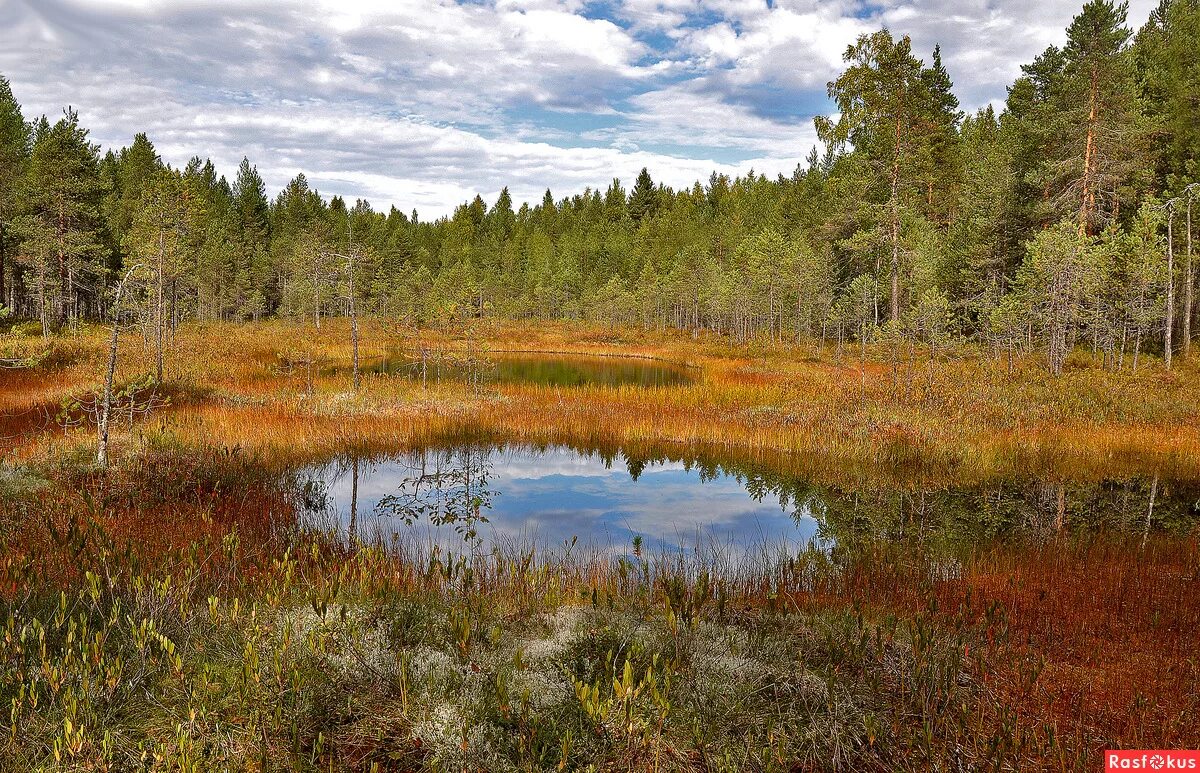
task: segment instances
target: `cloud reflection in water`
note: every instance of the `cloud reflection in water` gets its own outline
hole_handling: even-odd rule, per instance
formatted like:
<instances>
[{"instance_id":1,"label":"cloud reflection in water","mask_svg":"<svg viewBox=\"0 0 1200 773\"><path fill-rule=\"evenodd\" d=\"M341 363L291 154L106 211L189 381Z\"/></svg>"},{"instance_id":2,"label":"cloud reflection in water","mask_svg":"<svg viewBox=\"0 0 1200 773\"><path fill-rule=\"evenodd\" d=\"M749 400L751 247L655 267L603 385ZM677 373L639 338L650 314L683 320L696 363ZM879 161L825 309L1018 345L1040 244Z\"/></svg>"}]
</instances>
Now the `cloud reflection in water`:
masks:
<instances>
[{"instance_id":1,"label":"cloud reflection in water","mask_svg":"<svg viewBox=\"0 0 1200 773\"><path fill-rule=\"evenodd\" d=\"M793 504L786 508L770 493L756 500L743 481L723 472L704 480L699 470L677 462L630 463L619 455L609 465L601 455L581 453L563 446L541 449L511 448L421 452L358 465L356 529L362 537L415 529L420 536L443 542L456 536L449 527L432 527L425 521L409 526L389 505L400 491L409 502L413 478L423 463L427 473L438 463L455 465L464 453L481 454L492 507L481 514L489 520L478 529L483 542L512 539L541 546L557 547L577 536L582 545L595 548L626 548L636 534L642 536L648 549L690 549L699 544L715 544L740 548L752 545L805 542L816 532L816 523L803 507L797 516ZM326 511L343 531L349 530L355 472L342 465L315 471L326 487ZM635 478L630 469L640 468Z\"/></svg>"}]
</instances>

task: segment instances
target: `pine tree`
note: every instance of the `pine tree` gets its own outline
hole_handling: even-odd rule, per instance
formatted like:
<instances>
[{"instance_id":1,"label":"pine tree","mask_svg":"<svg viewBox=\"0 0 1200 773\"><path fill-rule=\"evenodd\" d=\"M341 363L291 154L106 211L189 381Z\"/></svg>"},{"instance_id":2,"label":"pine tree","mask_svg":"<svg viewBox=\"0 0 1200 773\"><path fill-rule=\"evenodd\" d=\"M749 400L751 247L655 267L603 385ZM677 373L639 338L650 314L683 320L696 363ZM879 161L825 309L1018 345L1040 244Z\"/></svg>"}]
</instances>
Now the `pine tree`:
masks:
<instances>
[{"instance_id":1,"label":"pine tree","mask_svg":"<svg viewBox=\"0 0 1200 773\"><path fill-rule=\"evenodd\" d=\"M1119 187L1132 165L1118 161L1130 158L1139 139L1136 135L1139 112L1131 69L1123 50L1131 32L1125 25L1128 3L1115 4L1108 0L1091 0L1067 29L1068 42L1064 50L1066 61L1065 73L1071 84L1070 92L1078 101L1077 115L1084 119L1085 130L1081 178L1079 182L1079 224L1081 233L1093 233L1119 205Z\"/></svg>"},{"instance_id":2,"label":"pine tree","mask_svg":"<svg viewBox=\"0 0 1200 773\"><path fill-rule=\"evenodd\" d=\"M833 124L827 119L817 119L818 133L826 143L841 146L848 142L869 159L883 193L883 216L886 220L890 247L889 279L890 291L889 318L898 323L900 316L901 226L911 193L915 162L918 157L931 104L930 85L937 78L926 74L921 62L911 53L911 40L906 36L896 41L886 29L871 35L862 35L842 56L851 65L827 89L840 110L839 123Z\"/></svg>"},{"instance_id":3,"label":"pine tree","mask_svg":"<svg viewBox=\"0 0 1200 773\"><path fill-rule=\"evenodd\" d=\"M24 266L31 278L30 284L37 296L37 304L44 335L81 313L81 301L87 294L98 311L104 271L99 261L101 245L99 204L103 191L99 175L98 148L88 141L88 132L80 126L76 112L67 109L64 117L51 127L39 131L25 175L24 190L28 211L18 221L18 229L25 242Z\"/></svg>"},{"instance_id":4,"label":"pine tree","mask_svg":"<svg viewBox=\"0 0 1200 773\"><path fill-rule=\"evenodd\" d=\"M17 243L14 226L21 203L21 185L30 150L30 128L23 118L19 104L15 100L8 80L0 75L0 307L13 304L8 292L7 274L9 256L14 253Z\"/></svg>"},{"instance_id":5,"label":"pine tree","mask_svg":"<svg viewBox=\"0 0 1200 773\"><path fill-rule=\"evenodd\" d=\"M1047 212L1054 217L1073 216L1081 235L1093 235L1118 216L1122 202L1131 201L1135 173L1144 166L1145 128L1137 98L1136 86L1126 47L1131 32L1125 25L1128 5L1107 0L1090 0L1068 26L1066 47L1052 57L1057 68L1050 74L1045 113L1054 112L1047 123L1052 129L1034 151L1044 159L1038 172L1046 194Z\"/></svg>"}]
</instances>

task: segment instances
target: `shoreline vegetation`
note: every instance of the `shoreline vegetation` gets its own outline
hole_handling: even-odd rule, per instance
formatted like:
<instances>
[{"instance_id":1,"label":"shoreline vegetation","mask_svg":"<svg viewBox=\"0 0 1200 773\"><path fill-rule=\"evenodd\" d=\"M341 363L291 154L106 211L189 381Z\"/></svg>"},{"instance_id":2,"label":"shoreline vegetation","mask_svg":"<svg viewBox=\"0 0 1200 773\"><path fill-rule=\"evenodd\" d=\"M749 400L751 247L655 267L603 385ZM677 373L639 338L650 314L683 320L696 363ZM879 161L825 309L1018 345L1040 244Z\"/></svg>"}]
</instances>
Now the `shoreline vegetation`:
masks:
<instances>
[{"instance_id":1,"label":"shoreline vegetation","mask_svg":"<svg viewBox=\"0 0 1200 773\"><path fill-rule=\"evenodd\" d=\"M164 385L139 387L156 358L137 333L124 334L116 392L135 394L132 430L117 401L110 467L94 467L95 428L62 410L97 392L107 341L104 330L83 328L45 346L37 336L18 340L41 365L0 373L6 455L2 473L4 570L5 755L18 769L519 770L1092 769L1103 747L1183 747L1195 743L1197 673L1189 633L1200 621L1200 553L1194 515L1143 531L1140 519L1156 490L1196 480L1192 363L1115 374L1093 366L1080 350L1056 379L1033 356L1009 368L970 347L893 363L875 346L864 362L806 345L735 345L721 338L561 323L483 322L400 338L369 322L360 328L361 357L462 358L510 348L652 356L699 367L696 380L659 387L567 387L363 374L357 392L349 372L308 373L295 362L348 363L349 321L331 319L320 330L288 322L182 325L173 337ZM415 543L366 541L304 528L289 475L313 461L479 439L492 442L565 443L598 452L734 461L840 490L854 504L833 547L757 553L748 566L716 553L662 553L635 543L610 555L515 544L435 552ZM1048 482L1044 519L985 540L947 538L945 521L920 516L924 496L1006 479ZM1103 508L1079 486L1108 479L1139 480L1129 528L1090 527L1075 518Z\"/></svg>"},{"instance_id":2,"label":"shoreline vegetation","mask_svg":"<svg viewBox=\"0 0 1200 773\"><path fill-rule=\"evenodd\" d=\"M1151 364L1137 373L1104 371L1084 350L1070 356L1064 376L1052 378L1033 354L1010 367L969 346L933 356L928 350L906 349L894 360L886 347L871 346L864 361L810 345L736 346L720 338L564 323L491 321L397 336L382 325L364 324L359 332L362 361L388 359L406 365L410 378L363 372L359 390L353 388L346 320L331 319L317 332L299 322L187 324L175 333L168 381L157 389L169 403L154 409L152 424L164 433L202 433L214 442L256 452L283 465L317 460L356 446L384 451L469 433L529 443L586 442L613 447L643 443L696 452L756 454L808 477L881 478L887 486L906 480L967 483L1008 476L1078 479L1157 475L1180 480L1200 480L1200 393L1191 386L1196 370L1188 361L1168 372ZM82 418L63 407L100 391L106 343L99 330L84 330L45 346L37 337L9 338L10 348L43 366L5 371L0 400L0 444L20 456L61 436L62 425ZM695 369L695 381L656 387L587 385L567 391L534 383L479 384L460 377L469 368L486 369L488 353L500 351L646 357ZM153 353L137 334L124 334L117 385L152 392ZM438 379L437 362L461 374ZM418 376L423 359L428 373L424 385Z\"/></svg>"}]
</instances>

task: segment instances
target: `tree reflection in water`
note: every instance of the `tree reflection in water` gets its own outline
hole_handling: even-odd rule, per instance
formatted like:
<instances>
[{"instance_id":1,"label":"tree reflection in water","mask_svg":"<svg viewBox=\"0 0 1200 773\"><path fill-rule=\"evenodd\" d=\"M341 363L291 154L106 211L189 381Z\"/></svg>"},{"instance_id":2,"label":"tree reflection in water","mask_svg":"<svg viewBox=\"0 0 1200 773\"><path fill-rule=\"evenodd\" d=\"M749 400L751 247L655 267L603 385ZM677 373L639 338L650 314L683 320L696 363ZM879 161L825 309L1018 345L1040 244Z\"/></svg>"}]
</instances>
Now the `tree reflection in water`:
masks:
<instances>
[{"instance_id":1,"label":"tree reflection in water","mask_svg":"<svg viewBox=\"0 0 1200 773\"><path fill-rule=\"evenodd\" d=\"M642 445L633 447L507 444L490 439L454 439L440 445L387 455L343 457L317 469L300 491L304 509L337 517L351 538L360 538L367 517L385 534L406 523L448 528L467 540L481 543L484 523L505 537L544 533L556 544L573 536L599 545L624 544L635 534L684 549L688 533L742 546L766 539L812 540L841 552L884 542L967 548L1009 539L1038 540L1079 533L1194 533L1200 523L1200 487L1194 482L1142 476L1103 480L1008 478L963 485L851 475L835 483L802 468L803 460L792 458L752 458L734 453L691 453L681 448ZM628 477L603 473L625 467ZM501 490L509 495L492 507ZM393 529L379 522L395 519Z\"/></svg>"},{"instance_id":2,"label":"tree reflection in water","mask_svg":"<svg viewBox=\"0 0 1200 773\"><path fill-rule=\"evenodd\" d=\"M478 541L478 526L489 522L485 512L491 509L493 496L497 493L488 487L492 469L492 448L472 445L450 449L433 449L410 456L405 464L411 473L400 480L396 493L382 497L374 508L375 514L400 518L409 526L422 519L433 525L452 527L465 541Z\"/></svg>"}]
</instances>

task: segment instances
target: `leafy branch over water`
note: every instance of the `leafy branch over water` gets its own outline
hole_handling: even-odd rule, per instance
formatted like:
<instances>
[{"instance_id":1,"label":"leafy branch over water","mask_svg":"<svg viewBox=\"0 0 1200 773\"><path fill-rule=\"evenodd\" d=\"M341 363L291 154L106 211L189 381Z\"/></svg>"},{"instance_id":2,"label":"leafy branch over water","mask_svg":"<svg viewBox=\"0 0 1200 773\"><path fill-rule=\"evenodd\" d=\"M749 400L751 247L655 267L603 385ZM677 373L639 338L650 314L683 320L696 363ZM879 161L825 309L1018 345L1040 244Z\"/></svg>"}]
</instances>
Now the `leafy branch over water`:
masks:
<instances>
[{"instance_id":1,"label":"leafy branch over water","mask_svg":"<svg viewBox=\"0 0 1200 773\"><path fill-rule=\"evenodd\" d=\"M467 541L478 540L478 526L489 521L485 513L491 509L494 492L488 487L492 468L491 449L480 446L467 446L462 448L422 453L409 463L410 474L399 482L397 493L384 496L375 507L375 513L401 518L409 526L423 519L436 526L450 526Z\"/></svg>"}]
</instances>

